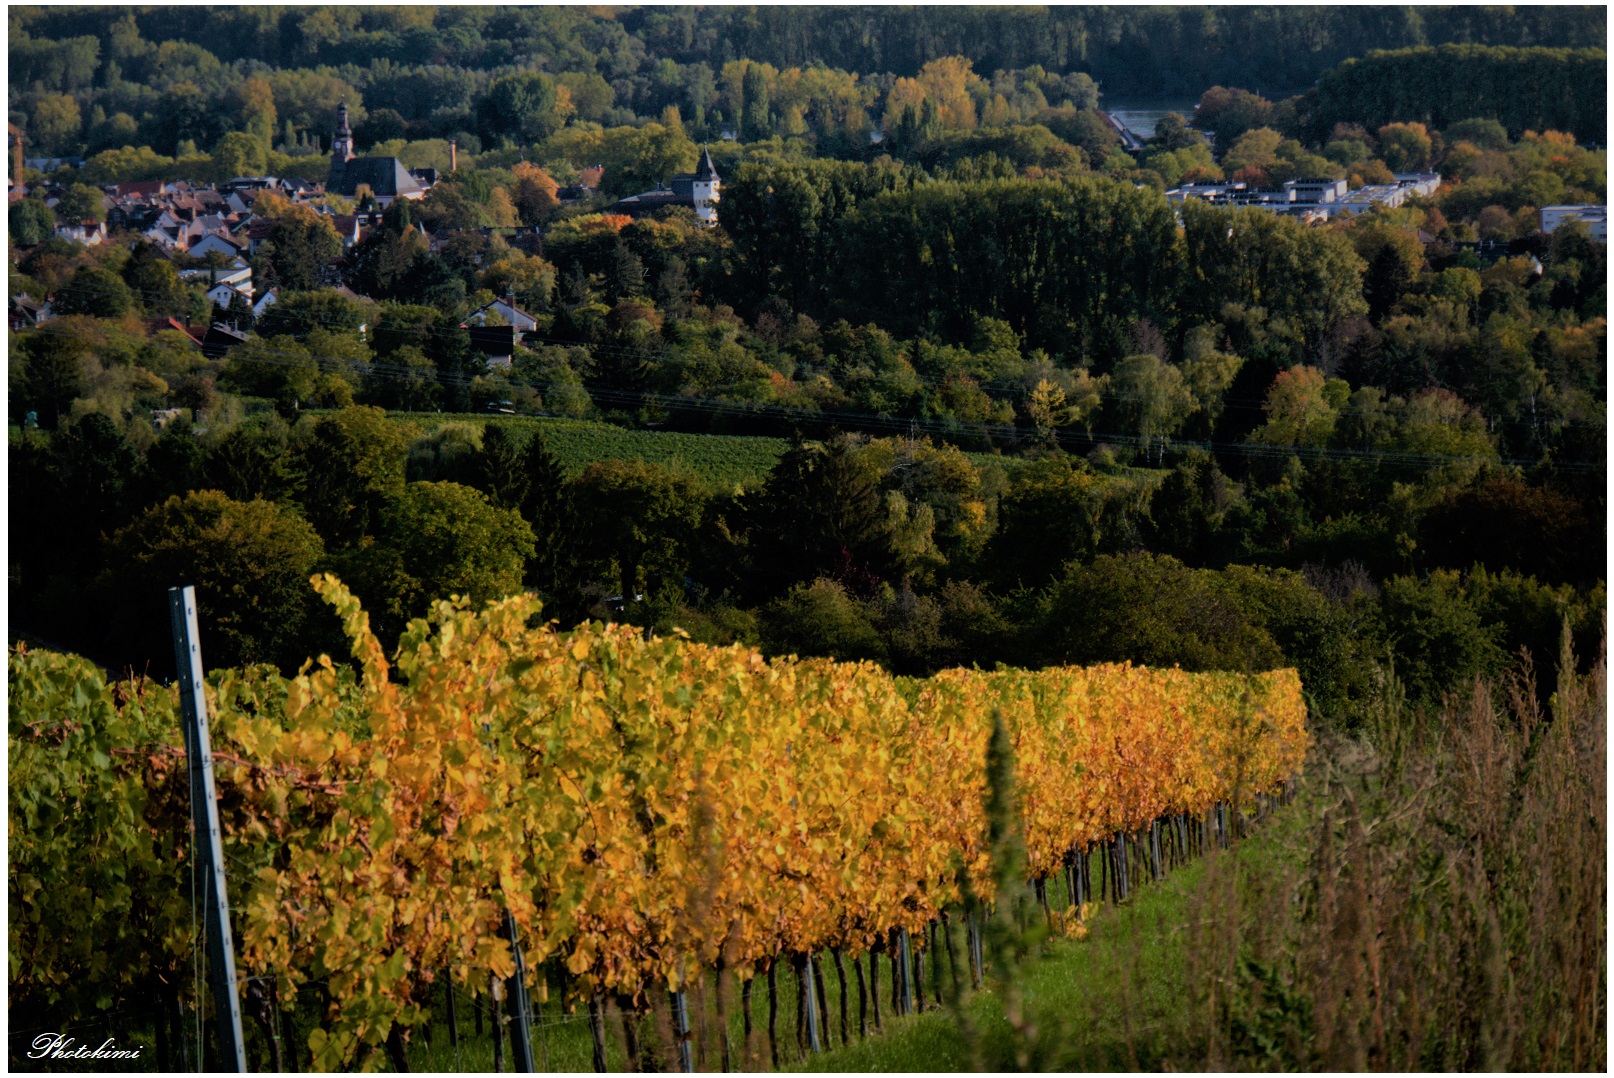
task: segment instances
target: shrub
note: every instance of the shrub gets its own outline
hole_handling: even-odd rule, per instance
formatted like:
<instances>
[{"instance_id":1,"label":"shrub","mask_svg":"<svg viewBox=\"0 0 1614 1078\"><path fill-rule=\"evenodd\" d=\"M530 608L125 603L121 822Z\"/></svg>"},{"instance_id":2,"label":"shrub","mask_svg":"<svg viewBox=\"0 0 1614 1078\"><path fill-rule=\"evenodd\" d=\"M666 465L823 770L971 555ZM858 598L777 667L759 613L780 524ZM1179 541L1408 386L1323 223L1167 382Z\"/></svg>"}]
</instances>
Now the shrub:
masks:
<instances>
[{"instance_id":1,"label":"shrub","mask_svg":"<svg viewBox=\"0 0 1614 1078\"><path fill-rule=\"evenodd\" d=\"M767 650L775 654L793 653L804 656L824 656L846 661L866 660L883 661L887 658L887 647L865 609L839 582L820 577L810 584L797 584L782 598L769 605L763 612L762 634Z\"/></svg>"},{"instance_id":2,"label":"shrub","mask_svg":"<svg viewBox=\"0 0 1614 1078\"><path fill-rule=\"evenodd\" d=\"M1189 670L1265 670L1284 665L1284 654L1270 633L1247 615L1227 587L1218 587L1220 575L1206 570L1191 570L1172 557L1139 553L1101 556L1089 565L1073 565L1042 597L1033 647L1049 663L1078 664L1128 660L1148 666L1180 666Z\"/></svg>"}]
</instances>

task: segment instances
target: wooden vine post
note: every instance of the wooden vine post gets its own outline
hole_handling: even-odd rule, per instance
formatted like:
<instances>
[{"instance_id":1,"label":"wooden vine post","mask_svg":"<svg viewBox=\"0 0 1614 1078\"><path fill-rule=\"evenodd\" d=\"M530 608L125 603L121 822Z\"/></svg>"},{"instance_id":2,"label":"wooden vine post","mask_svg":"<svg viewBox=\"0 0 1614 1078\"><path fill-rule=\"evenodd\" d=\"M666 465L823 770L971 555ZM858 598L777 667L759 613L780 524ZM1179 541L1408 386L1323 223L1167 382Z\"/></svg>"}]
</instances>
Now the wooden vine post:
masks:
<instances>
[{"instance_id":1,"label":"wooden vine post","mask_svg":"<svg viewBox=\"0 0 1614 1078\"><path fill-rule=\"evenodd\" d=\"M243 1074L246 1070L239 995L236 978L224 859L215 788L194 588L186 586L169 588L168 595L187 751L193 826L202 858L203 900L210 975L218 1018L216 1022L221 1066Z\"/></svg>"}]
</instances>

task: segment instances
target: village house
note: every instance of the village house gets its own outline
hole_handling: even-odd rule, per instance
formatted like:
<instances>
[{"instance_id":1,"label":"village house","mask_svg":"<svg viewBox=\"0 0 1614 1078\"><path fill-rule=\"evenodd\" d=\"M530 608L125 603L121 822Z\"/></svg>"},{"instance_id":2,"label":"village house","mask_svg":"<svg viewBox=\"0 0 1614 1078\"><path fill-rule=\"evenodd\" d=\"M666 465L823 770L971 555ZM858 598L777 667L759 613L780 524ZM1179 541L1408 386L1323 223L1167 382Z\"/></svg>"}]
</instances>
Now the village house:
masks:
<instances>
[{"instance_id":1,"label":"village house","mask_svg":"<svg viewBox=\"0 0 1614 1078\"><path fill-rule=\"evenodd\" d=\"M1593 240L1607 244L1607 205L1597 205L1555 205L1542 207L1540 211L1542 231L1551 235L1564 221L1575 220L1584 223Z\"/></svg>"},{"instance_id":2,"label":"village house","mask_svg":"<svg viewBox=\"0 0 1614 1078\"><path fill-rule=\"evenodd\" d=\"M80 222L62 223L55 228L55 235L59 238L87 246L97 246L105 240L107 233L106 223L93 220L85 220Z\"/></svg>"},{"instance_id":3,"label":"village house","mask_svg":"<svg viewBox=\"0 0 1614 1078\"><path fill-rule=\"evenodd\" d=\"M574 183L558 188L556 199L563 204L570 204L583 201L595 195L603 178L604 168L600 164L580 170Z\"/></svg>"},{"instance_id":4,"label":"village house","mask_svg":"<svg viewBox=\"0 0 1614 1078\"><path fill-rule=\"evenodd\" d=\"M36 327L50 320L52 316L52 308L49 300L39 301L25 293L19 293L10 297L8 316L8 326L12 332L18 332Z\"/></svg>"},{"instance_id":5,"label":"village house","mask_svg":"<svg viewBox=\"0 0 1614 1078\"><path fill-rule=\"evenodd\" d=\"M536 331L538 327L537 318L516 306L511 298L494 300L473 312L462 325L468 332L472 346L481 351L490 367L509 367L513 362L513 353L527 335ZM489 324L495 319L504 324Z\"/></svg>"},{"instance_id":6,"label":"village house","mask_svg":"<svg viewBox=\"0 0 1614 1078\"><path fill-rule=\"evenodd\" d=\"M201 257L215 252L232 259L240 258L248 253L245 246L229 234L227 227L206 233L189 246L187 253L194 257Z\"/></svg>"},{"instance_id":7,"label":"village house","mask_svg":"<svg viewBox=\"0 0 1614 1078\"><path fill-rule=\"evenodd\" d=\"M228 310L237 305L249 310L252 305L249 285L245 291L233 285L220 282L207 291L206 296L218 310Z\"/></svg>"},{"instance_id":8,"label":"village house","mask_svg":"<svg viewBox=\"0 0 1614 1078\"><path fill-rule=\"evenodd\" d=\"M202 353L209 359L216 360L224 358L230 350L246 342L248 338L246 334L219 323L214 322L209 328L201 341Z\"/></svg>"}]
</instances>

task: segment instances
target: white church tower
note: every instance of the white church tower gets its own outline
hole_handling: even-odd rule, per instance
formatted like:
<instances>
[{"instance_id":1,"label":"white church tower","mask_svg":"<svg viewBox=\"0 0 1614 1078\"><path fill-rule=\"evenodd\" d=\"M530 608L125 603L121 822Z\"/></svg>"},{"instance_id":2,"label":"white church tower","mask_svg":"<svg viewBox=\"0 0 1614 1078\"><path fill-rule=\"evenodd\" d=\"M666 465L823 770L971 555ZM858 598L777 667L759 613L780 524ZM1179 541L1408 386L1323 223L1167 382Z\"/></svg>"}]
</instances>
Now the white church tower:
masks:
<instances>
[{"instance_id":1,"label":"white church tower","mask_svg":"<svg viewBox=\"0 0 1614 1078\"><path fill-rule=\"evenodd\" d=\"M703 147L692 185L692 192L695 211L698 218L704 225L712 225L717 223L717 204L720 200L720 178L713 164L708 150Z\"/></svg>"}]
</instances>

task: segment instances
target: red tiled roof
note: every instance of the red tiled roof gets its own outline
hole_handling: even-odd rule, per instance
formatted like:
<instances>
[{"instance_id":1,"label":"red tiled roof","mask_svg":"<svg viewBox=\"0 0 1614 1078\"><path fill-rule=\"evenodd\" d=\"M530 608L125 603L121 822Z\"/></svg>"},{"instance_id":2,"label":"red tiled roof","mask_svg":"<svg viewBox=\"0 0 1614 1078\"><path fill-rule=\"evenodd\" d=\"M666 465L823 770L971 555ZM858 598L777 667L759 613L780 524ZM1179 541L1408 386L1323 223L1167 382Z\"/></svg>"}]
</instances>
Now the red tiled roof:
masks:
<instances>
[{"instance_id":1,"label":"red tiled roof","mask_svg":"<svg viewBox=\"0 0 1614 1078\"><path fill-rule=\"evenodd\" d=\"M115 189L118 196L125 197L136 197L150 199L157 197L163 190L164 182L159 180L133 181L118 184Z\"/></svg>"},{"instance_id":2,"label":"red tiled roof","mask_svg":"<svg viewBox=\"0 0 1614 1078\"><path fill-rule=\"evenodd\" d=\"M200 344L200 337L189 328L173 317L151 320L146 323L150 333L156 333L169 330L176 330L184 334L194 343Z\"/></svg>"}]
</instances>

